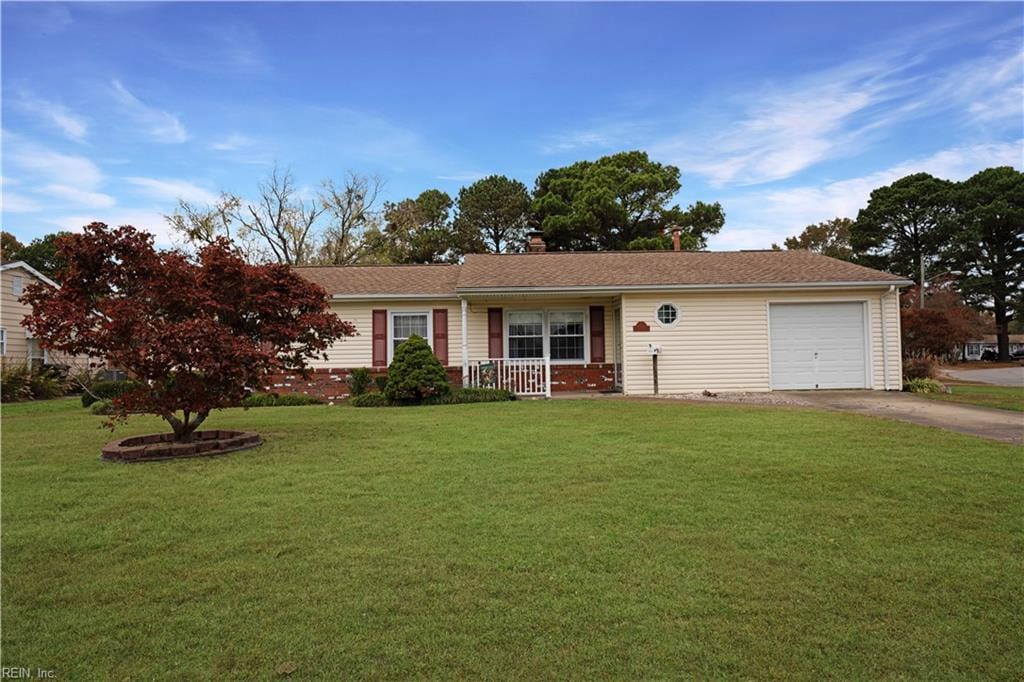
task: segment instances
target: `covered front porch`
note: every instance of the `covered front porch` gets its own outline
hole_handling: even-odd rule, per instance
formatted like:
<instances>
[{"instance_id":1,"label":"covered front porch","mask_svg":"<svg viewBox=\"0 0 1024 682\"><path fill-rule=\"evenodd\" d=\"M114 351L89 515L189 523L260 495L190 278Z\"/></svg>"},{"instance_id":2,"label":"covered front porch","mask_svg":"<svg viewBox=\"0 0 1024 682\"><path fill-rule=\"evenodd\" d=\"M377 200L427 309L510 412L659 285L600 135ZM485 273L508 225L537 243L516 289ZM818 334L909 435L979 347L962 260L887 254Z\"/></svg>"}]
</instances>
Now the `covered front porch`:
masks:
<instances>
[{"instance_id":1,"label":"covered front porch","mask_svg":"<svg viewBox=\"0 0 1024 682\"><path fill-rule=\"evenodd\" d=\"M463 386L500 388L522 396L550 397L553 392L620 392L622 385L622 365L621 296L573 297L512 293L498 295L461 297L461 368Z\"/></svg>"}]
</instances>

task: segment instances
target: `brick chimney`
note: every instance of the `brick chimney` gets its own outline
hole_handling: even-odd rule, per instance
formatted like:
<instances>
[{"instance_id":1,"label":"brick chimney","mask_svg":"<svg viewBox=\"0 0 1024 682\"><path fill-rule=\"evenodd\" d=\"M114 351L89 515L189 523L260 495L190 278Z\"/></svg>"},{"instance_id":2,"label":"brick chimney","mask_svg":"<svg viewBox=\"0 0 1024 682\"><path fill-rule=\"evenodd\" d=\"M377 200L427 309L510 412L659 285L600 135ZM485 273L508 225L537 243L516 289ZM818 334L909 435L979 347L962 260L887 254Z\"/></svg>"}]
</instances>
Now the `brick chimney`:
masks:
<instances>
[{"instance_id":1,"label":"brick chimney","mask_svg":"<svg viewBox=\"0 0 1024 682\"><path fill-rule=\"evenodd\" d=\"M672 245L673 251L681 251L681 236L682 228L678 226L671 226Z\"/></svg>"},{"instance_id":2,"label":"brick chimney","mask_svg":"<svg viewBox=\"0 0 1024 682\"><path fill-rule=\"evenodd\" d=\"M527 245L527 252L532 253L542 253L546 251L546 245L544 239L544 232L540 230L532 230L527 233L528 240Z\"/></svg>"}]
</instances>

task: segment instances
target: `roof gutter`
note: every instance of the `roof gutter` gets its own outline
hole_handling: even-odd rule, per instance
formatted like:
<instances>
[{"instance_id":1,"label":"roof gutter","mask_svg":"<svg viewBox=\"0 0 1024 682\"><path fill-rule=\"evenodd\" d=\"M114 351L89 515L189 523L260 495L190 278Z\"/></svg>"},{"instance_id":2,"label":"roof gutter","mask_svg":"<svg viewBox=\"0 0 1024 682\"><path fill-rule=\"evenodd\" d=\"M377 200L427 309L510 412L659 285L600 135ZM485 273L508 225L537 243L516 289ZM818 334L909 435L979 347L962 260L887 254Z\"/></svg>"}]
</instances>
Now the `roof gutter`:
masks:
<instances>
[{"instance_id":1,"label":"roof gutter","mask_svg":"<svg viewBox=\"0 0 1024 682\"><path fill-rule=\"evenodd\" d=\"M334 294L329 296L330 300L344 301L347 300L413 300L448 299L453 300L457 298L455 290L448 292L444 292L425 294Z\"/></svg>"},{"instance_id":2,"label":"roof gutter","mask_svg":"<svg viewBox=\"0 0 1024 682\"><path fill-rule=\"evenodd\" d=\"M880 281L842 281L769 284L765 283L735 284L720 284L716 285L702 284L592 286L532 287L458 287L455 292L460 295L511 295L557 293L617 294L627 291L641 292L680 291L705 291L712 292L726 290L803 290L810 289L875 288L903 287L913 284L910 280L884 280Z\"/></svg>"}]
</instances>

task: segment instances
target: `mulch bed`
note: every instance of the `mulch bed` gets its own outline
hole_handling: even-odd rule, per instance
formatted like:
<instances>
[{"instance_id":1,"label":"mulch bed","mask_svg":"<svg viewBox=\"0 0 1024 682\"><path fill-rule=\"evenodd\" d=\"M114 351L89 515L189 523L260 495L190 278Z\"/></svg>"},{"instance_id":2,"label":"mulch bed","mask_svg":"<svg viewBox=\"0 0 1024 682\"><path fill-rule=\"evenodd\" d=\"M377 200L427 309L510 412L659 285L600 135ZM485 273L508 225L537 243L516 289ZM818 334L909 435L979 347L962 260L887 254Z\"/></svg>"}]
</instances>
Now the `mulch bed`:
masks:
<instances>
[{"instance_id":1,"label":"mulch bed","mask_svg":"<svg viewBox=\"0 0 1024 682\"><path fill-rule=\"evenodd\" d=\"M173 433L168 433L129 437L103 445L101 457L107 461L134 462L155 461L181 458L211 456L257 447L263 442L259 434L254 432L226 430L195 431L192 441L185 443L175 443Z\"/></svg>"}]
</instances>

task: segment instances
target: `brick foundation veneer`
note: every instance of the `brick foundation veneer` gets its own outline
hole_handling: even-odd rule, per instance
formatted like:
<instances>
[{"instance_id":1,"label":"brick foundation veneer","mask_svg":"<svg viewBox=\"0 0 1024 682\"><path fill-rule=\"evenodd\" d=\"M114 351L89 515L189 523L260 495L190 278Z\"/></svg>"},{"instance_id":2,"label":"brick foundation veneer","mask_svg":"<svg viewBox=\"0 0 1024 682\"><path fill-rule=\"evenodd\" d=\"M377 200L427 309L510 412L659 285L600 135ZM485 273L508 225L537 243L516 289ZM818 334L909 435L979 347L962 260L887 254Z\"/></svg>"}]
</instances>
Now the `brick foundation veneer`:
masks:
<instances>
[{"instance_id":1,"label":"brick foundation veneer","mask_svg":"<svg viewBox=\"0 0 1024 682\"><path fill-rule=\"evenodd\" d=\"M342 399L349 395L348 378L351 370L347 368L319 368L310 371L307 377L296 374L282 374L270 375L265 382L262 391L279 394L290 393L308 394L327 401ZM614 387L614 365L610 363L589 363L581 365L552 365L552 392L611 391ZM451 366L446 368L449 380L455 386L461 386L462 366ZM385 369L372 369L370 374L374 377L388 374Z\"/></svg>"}]
</instances>

